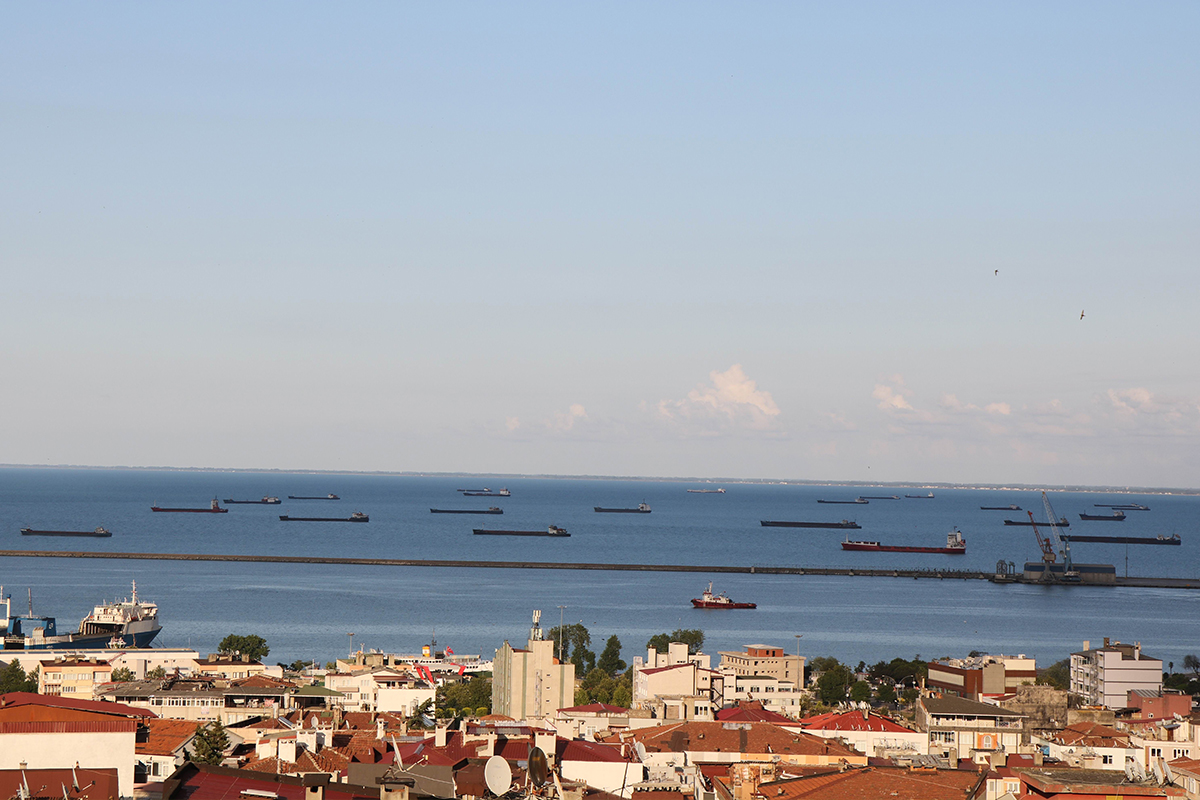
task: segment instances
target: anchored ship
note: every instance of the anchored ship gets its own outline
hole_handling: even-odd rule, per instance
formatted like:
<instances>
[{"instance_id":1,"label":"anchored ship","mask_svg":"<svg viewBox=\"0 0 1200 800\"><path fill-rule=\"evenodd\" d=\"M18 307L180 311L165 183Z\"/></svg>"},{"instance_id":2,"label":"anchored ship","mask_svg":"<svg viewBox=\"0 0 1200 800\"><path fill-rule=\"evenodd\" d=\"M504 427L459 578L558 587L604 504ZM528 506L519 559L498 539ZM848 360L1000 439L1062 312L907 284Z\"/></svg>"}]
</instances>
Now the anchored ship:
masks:
<instances>
[{"instance_id":1,"label":"anchored ship","mask_svg":"<svg viewBox=\"0 0 1200 800\"><path fill-rule=\"evenodd\" d=\"M28 528L22 528L20 532L24 536L50 536L73 537L111 537L113 533L102 527L98 527L92 531L39 530Z\"/></svg>"},{"instance_id":2,"label":"anchored ship","mask_svg":"<svg viewBox=\"0 0 1200 800\"><path fill-rule=\"evenodd\" d=\"M1117 543L1151 545L1180 545L1182 541L1178 533L1168 536L1159 535L1155 537L1117 536L1085 535L1078 535L1062 534L1061 538L1066 542Z\"/></svg>"},{"instance_id":3,"label":"anchored ship","mask_svg":"<svg viewBox=\"0 0 1200 800\"><path fill-rule=\"evenodd\" d=\"M1005 526L1021 526L1030 527L1035 526L1049 528L1049 523L1043 522L1034 522L1032 519L1028 521L1022 521L1005 519L1003 522ZM1066 517L1061 517L1056 523L1058 527L1069 527L1070 523Z\"/></svg>"},{"instance_id":4,"label":"anchored ship","mask_svg":"<svg viewBox=\"0 0 1200 800\"><path fill-rule=\"evenodd\" d=\"M329 494L322 496L300 496L288 495L288 499L297 500L340 500L339 496L330 492Z\"/></svg>"},{"instance_id":5,"label":"anchored ship","mask_svg":"<svg viewBox=\"0 0 1200 800\"><path fill-rule=\"evenodd\" d=\"M1118 509L1109 514L1095 514L1079 513L1081 520L1090 521L1124 521L1126 517L1125 513Z\"/></svg>"},{"instance_id":6,"label":"anchored ship","mask_svg":"<svg viewBox=\"0 0 1200 800\"><path fill-rule=\"evenodd\" d=\"M1011 511L1018 511L1022 510L1021 507L1015 504L1011 504L1007 506L997 506L995 507L981 506L979 510L988 510Z\"/></svg>"},{"instance_id":7,"label":"anchored ship","mask_svg":"<svg viewBox=\"0 0 1200 800\"><path fill-rule=\"evenodd\" d=\"M858 504L856 505L868 504L869 502L866 498L860 497L853 500L832 500L818 499L817 502L821 504Z\"/></svg>"},{"instance_id":8,"label":"anchored ship","mask_svg":"<svg viewBox=\"0 0 1200 800\"><path fill-rule=\"evenodd\" d=\"M565 529L551 524L545 531L533 530L509 530L487 529L474 529L472 534L477 535L527 536L542 537L569 537L571 534Z\"/></svg>"},{"instance_id":9,"label":"anchored ship","mask_svg":"<svg viewBox=\"0 0 1200 800\"><path fill-rule=\"evenodd\" d=\"M239 500L227 498L222 501L228 505L231 504L281 504L280 498L272 496L265 496L259 500Z\"/></svg>"},{"instance_id":10,"label":"anchored ship","mask_svg":"<svg viewBox=\"0 0 1200 800\"><path fill-rule=\"evenodd\" d=\"M487 488L480 490L460 490L464 496L477 497L507 497L511 496L511 492L505 488L494 492Z\"/></svg>"},{"instance_id":11,"label":"anchored ship","mask_svg":"<svg viewBox=\"0 0 1200 800\"><path fill-rule=\"evenodd\" d=\"M764 527L782 527L805 528L838 529L861 529L860 525L853 521L844 519L839 522L820 522L760 520L760 525Z\"/></svg>"},{"instance_id":12,"label":"anchored ship","mask_svg":"<svg viewBox=\"0 0 1200 800\"><path fill-rule=\"evenodd\" d=\"M54 617L33 615L31 592L27 614L14 614L11 597L4 595L0 587L0 623L3 627L3 650L76 649L103 649L107 647L148 647L161 629L157 616L157 604L140 601L134 581L131 598L97 605L81 623L78 631L66 634L58 634Z\"/></svg>"},{"instance_id":13,"label":"anchored ship","mask_svg":"<svg viewBox=\"0 0 1200 800\"><path fill-rule=\"evenodd\" d=\"M330 522L369 522L369 516L355 510L349 518L311 517L297 517L286 515L280 515L280 521L307 521Z\"/></svg>"},{"instance_id":14,"label":"anchored ship","mask_svg":"<svg viewBox=\"0 0 1200 800\"><path fill-rule=\"evenodd\" d=\"M965 540L956 528L947 534L947 543L945 547L923 547L884 545L876 541L857 541L847 540L842 543L843 550L862 551L897 552L953 554L965 554L966 546Z\"/></svg>"},{"instance_id":15,"label":"anchored ship","mask_svg":"<svg viewBox=\"0 0 1200 800\"><path fill-rule=\"evenodd\" d=\"M635 508L616 508L594 507L594 511L598 513L651 513L651 507L643 501Z\"/></svg>"},{"instance_id":16,"label":"anchored ship","mask_svg":"<svg viewBox=\"0 0 1200 800\"><path fill-rule=\"evenodd\" d=\"M727 491L723 488L718 488L716 489L687 489L687 493L706 494L723 494Z\"/></svg>"},{"instance_id":17,"label":"anchored ship","mask_svg":"<svg viewBox=\"0 0 1200 800\"><path fill-rule=\"evenodd\" d=\"M503 510L498 507L490 507L487 509L444 509L431 508L430 512L436 514L491 514L496 515L503 514Z\"/></svg>"},{"instance_id":18,"label":"anchored ship","mask_svg":"<svg viewBox=\"0 0 1200 800\"><path fill-rule=\"evenodd\" d=\"M691 600L693 607L709 609L756 609L756 603L734 602L725 593L714 594L712 590L712 581L699 599L695 598Z\"/></svg>"},{"instance_id":19,"label":"anchored ship","mask_svg":"<svg viewBox=\"0 0 1200 800\"><path fill-rule=\"evenodd\" d=\"M227 513L228 509L220 507L218 499L214 498L211 502L209 508L183 508L161 507L157 505L152 506L151 511L156 512L187 513Z\"/></svg>"}]
</instances>

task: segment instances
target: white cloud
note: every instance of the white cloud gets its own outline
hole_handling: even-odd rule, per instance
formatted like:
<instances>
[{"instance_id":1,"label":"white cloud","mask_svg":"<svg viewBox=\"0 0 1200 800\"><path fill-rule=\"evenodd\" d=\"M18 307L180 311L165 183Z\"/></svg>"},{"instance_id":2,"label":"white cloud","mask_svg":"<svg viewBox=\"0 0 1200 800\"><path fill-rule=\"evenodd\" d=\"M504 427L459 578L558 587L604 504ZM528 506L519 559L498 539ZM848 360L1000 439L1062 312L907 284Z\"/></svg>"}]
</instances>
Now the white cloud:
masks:
<instances>
[{"instance_id":1,"label":"white cloud","mask_svg":"<svg viewBox=\"0 0 1200 800\"><path fill-rule=\"evenodd\" d=\"M902 387L896 388L882 384L876 384L872 396L880 401L878 407L886 411L901 410L914 410L912 405L904 398Z\"/></svg>"},{"instance_id":2,"label":"white cloud","mask_svg":"<svg viewBox=\"0 0 1200 800\"><path fill-rule=\"evenodd\" d=\"M709 376L712 384L698 387L689 392L686 398L681 400L662 400L656 408L662 416L674 421L712 421L761 429L771 427L782 413L769 392L758 389L756 382L745 374L740 364L735 364L724 372L712 371Z\"/></svg>"},{"instance_id":3,"label":"white cloud","mask_svg":"<svg viewBox=\"0 0 1200 800\"><path fill-rule=\"evenodd\" d=\"M505 421L505 426L508 431L513 431L520 427L520 422L519 418L515 417L507 417Z\"/></svg>"},{"instance_id":4,"label":"white cloud","mask_svg":"<svg viewBox=\"0 0 1200 800\"><path fill-rule=\"evenodd\" d=\"M994 402L996 403L991 403L984 407L985 411L992 414L997 414L1007 416L1011 414L1011 408L1008 403L1000 402Z\"/></svg>"},{"instance_id":5,"label":"white cloud","mask_svg":"<svg viewBox=\"0 0 1200 800\"><path fill-rule=\"evenodd\" d=\"M547 426L554 431L564 432L572 430L579 421L588 419L588 415L583 405L577 403L571 405L566 413L556 413L553 419L547 421Z\"/></svg>"}]
</instances>

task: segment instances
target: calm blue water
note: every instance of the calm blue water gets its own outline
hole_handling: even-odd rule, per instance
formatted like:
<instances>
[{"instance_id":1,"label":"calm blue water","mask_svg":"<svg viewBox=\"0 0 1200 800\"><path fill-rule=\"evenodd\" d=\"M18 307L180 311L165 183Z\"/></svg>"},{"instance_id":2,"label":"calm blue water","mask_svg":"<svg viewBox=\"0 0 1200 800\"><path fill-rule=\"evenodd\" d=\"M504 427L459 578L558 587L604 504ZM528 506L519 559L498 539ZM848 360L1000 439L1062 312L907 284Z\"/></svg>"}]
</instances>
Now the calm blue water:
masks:
<instances>
[{"instance_id":1,"label":"calm blue water","mask_svg":"<svg viewBox=\"0 0 1200 800\"><path fill-rule=\"evenodd\" d=\"M512 480L306 474L0 469L0 540L5 548L389 557L393 558L820 566L952 566L991 570L999 558L1020 564L1039 557L1032 529L1003 526L1007 512L979 510L979 506L1015 503L1045 519L1039 493L938 489L933 500L872 501L868 506L818 505L817 498L848 499L864 494L906 494L903 489L730 484L725 495L688 495L686 483L531 479ZM341 567L302 565L126 562L0 557L0 582L16 599L32 588L36 609L72 627L100 600L126 594L133 578L143 596L158 603L164 628L159 644L209 650L228 633L258 633L272 645L270 660L329 659L348 650L350 631L356 646L413 653L432 635L458 652L489 654L505 640L524 641L532 608L542 608L544 627L556 626L560 604L566 621L587 624L598 649L612 632L621 638L628 661L652 635L679 627L704 628L708 653L762 641L800 650L850 661L966 654L970 649L1033 655L1046 664L1104 636L1142 643L1152 655L1177 662L1200 649L1200 593L1173 590L998 586L983 582L747 575L714 575L717 590L760 604L753 612L694 611L688 603L710 579L701 574ZM1070 532L1130 535L1181 534L1182 547L1075 544L1076 561L1111 563L1131 575L1200 577L1199 497L1054 493L1055 512L1072 520ZM853 553L840 550L844 531L762 528L759 519L839 520L847 516L864 526L853 537L907 545L942 545L951 526L959 526L969 545L965 556ZM151 513L150 505L202 507L214 496L240 498L339 493L341 502L285 501L282 506L233 506L223 515ZM1077 515L1099 502L1143 502L1151 512L1130 512L1124 523L1080 522ZM543 528L551 523L571 529L570 539L475 537L472 527ZM102 524L114 532L111 540L22 538L20 527L90 529ZM356 509L372 516L369 524L279 522L278 515L347 516ZM484 507L502 505L504 516L431 515L428 508ZM592 506L632 506L643 500L655 509L650 515L594 514ZM512 489L511 498L463 498L456 488Z\"/></svg>"}]
</instances>

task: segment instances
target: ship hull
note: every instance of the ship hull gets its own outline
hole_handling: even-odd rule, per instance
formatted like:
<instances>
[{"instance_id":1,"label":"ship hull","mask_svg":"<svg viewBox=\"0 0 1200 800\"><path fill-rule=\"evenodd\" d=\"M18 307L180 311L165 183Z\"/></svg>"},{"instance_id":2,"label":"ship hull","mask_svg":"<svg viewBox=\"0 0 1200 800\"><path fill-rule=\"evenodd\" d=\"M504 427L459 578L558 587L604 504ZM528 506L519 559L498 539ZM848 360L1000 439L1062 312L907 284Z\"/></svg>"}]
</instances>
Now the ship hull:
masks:
<instances>
[{"instance_id":1,"label":"ship hull","mask_svg":"<svg viewBox=\"0 0 1200 800\"><path fill-rule=\"evenodd\" d=\"M102 532L96 531L71 531L37 530L23 528L20 535L27 536L48 536L71 537L83 537L104 538L113 536L111 532L106 530Z\"/></svg>"},{"instance_id":2,"label":"ship hull","mask_svg":"<svg viewBox=\"0 0 1200 800\"><path fill-rule=\"evenodd\" d=\"M554 533L546 531L496 530L474 529L472 534L477 535L515 536L536 537L548 537L557 538L568 537L572 534L568 532Z\"/></svg>"},{"instance_id":3,"label":"ship hull","mask_svg":"<svg viewBox=\"0 0 1200 800\"><path fill-rule=\"evenodd\" d=\"M868 501L864 499L860 500L828 500L818 499L817 502L821 504L846 504L863 505L868 504Z\"/></svg>"},{"instance_id":4,"label":"ship hull","mask_svg":"<svg viewBox=\"0 0 1200 800\"><path fill-rule=\"evenodd\" d=\"M484 492L464 491L462 494L469 497L506 497L510 496L509 494L497 492Z\"/></svg>"},{"instance_id":5,"label":"ship hull","mask_svg":"<svg viewBox=\"0 0 1200 800\"><path fill-rule=\"evenodd\" d=\"M280 515L280 521L299 521L322 522L349 522L364 523L369 521L369 517L353 518L342 518L306 517L297 517L286 515Z\"/></svg>"},{"instance_id":6,"label":"ship hull","mask_svg":"<svg viewBox=\"0 0 1200 800\"><path fill-rule=\"evenodd\" d=\"M698 599L693 599L692 602L693 607L707 609L754 609L757 607L755 603L745 603L735 602L723 603Z\"/></svg>"},{"instance_id":7,"label":"ship hull","mask_svg":"<svg viewBox=\"0 0 1200 800\"><path fill-rule=\"evenodd\" d=\"M1003 507L980 507L980 510L1007 511L1018 511L1023 510L1017 506L1005 506Z\"/></svg>"},{"instance_id":8,"label":"ship hull","mask_svg":"<svg viewBox=\"0 0 1200 800\"><path fill-rule=\"evenodd\" d=\"M1119 515L1091 515L1083 513L1080 513L1081 520L1090 521L1106 521L1123 522L1126 518L1124 514Z\"/></svg>"},{"instance_id":9,"label":"ship hull","mask_svg":"<svg viewBox=\"0 0 1200 800\"><path fill-rule=\"evenodd\" d=\"M169 513L228 513L228 509L222 508L168 508L155 506L150 509L154 512Z\"/></svg>"},{"instance_id":10,"label":"ship hull","mask_svg":"<svg viewBox=\"0 0 1200 800\"><path fill-rule=\"evenodd\" d=\"M627 508L614 508L594 507L594 512L599 513L651 513L651 509Z\"/></svg>"},{"instance_id":11,"label":"ship hull","mask_svg":"<svg viewBox=\"0 0 1200 800\"><path fill-rule=\"evenodd\" d=\"M1115 543L1151 545L1181 545L1181 539L1177 536L1160 538L1156 537L1097 536L1079 535L1071 535L1065 534L1061 537L1068 542Z\"/></svg>"},{"instance_id":12,"label":"ship hull","mask_svg":"<svg viewBox=\"0 0 1200 800\"><path fill-rule=\"evenodd\" d=\"M853 522L816 522L760 520L760 526L765 527L813 528L824 529L861 529L861 526Z\"/></svg>"},{"instance_id":13,"label":"ship hull","mask_svg":"<svg viewBox=\"0 0 1200 800\"><path fill-rule=\"evenodd\" d=\"M1027 521L1006 520L1002 522L1007 526L1013 526L1032 527L1036 524L1037 527L1042 527L1049 528L1049 523L1043 522L1038 522L1034 523ZM1065 519L1056 522L1055 524L1060 528L1069 527L1070 525L1069 521Z\"/></svg>"},{"instance_id":14,"label":"ship hull","mask_svg":"<svg viewBox=\"0 0 1200 800\"><path fill-rule=\"evenodd\" d=\"M497 509L493 510L489 509L441 509L431 508L430 512L434 514L462 514L485 515L496 515L503 514L503 509Z\"/></svg>"},{"instance_id":15,"label":"ship hull","mask_svg":"<svg viewBox=\"0 0 1200 800\"><path fill-rule=\"evenodd\" d=\"M277 499L273 500L245 500L225 499L222 501L228 505L233 504L251 504L274 505L279 505L282 501Z\"/></svg>"},{"instance_id":16,"label":"ship hull","mask_svg":"<svg viewBox=\"0 0 1200 800\"><path fill-rule=\"evenodd\" d=\"M965 554L966 547L926 547L892 546L883 545L873 542L842 542L843 550L870 552L893 552L947 554Z\"/></svg>"}]
</instances>

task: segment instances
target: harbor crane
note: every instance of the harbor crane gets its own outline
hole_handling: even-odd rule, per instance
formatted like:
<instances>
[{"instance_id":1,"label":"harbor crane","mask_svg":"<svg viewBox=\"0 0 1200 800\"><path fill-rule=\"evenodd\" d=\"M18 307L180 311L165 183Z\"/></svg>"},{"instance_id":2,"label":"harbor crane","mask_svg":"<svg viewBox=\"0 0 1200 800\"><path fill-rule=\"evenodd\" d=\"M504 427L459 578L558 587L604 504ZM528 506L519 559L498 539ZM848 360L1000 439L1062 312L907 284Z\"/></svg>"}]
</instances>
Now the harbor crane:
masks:
<instances>
[{"instance_id":1,"label":"harbor crane","mask_svg":"<svg viewBox=\"0 0 1200 800\"><path fill-rule=\"evenodd\" d=\"M1048 516L1048 524L1050 528L1050 536L1043 536L1034 519L1032 511L1027 512L1042 554L1043 568L1042 581L1056 580L1051 567L1060 555L1063 562L1062 582L1079 582L1080 574L1074 567L1070 552L1070 544L1061 537L1057 522L1057 518L1045 491L1043 491L1042 496L1044 508Z\"/></svg>"}]
</instances>

